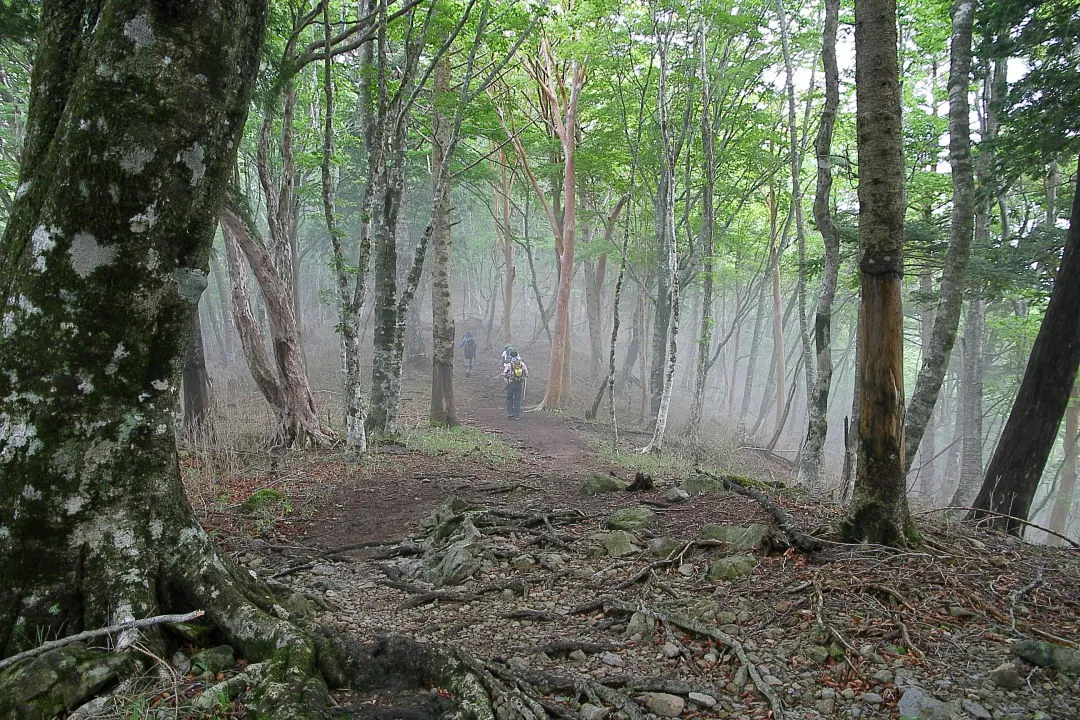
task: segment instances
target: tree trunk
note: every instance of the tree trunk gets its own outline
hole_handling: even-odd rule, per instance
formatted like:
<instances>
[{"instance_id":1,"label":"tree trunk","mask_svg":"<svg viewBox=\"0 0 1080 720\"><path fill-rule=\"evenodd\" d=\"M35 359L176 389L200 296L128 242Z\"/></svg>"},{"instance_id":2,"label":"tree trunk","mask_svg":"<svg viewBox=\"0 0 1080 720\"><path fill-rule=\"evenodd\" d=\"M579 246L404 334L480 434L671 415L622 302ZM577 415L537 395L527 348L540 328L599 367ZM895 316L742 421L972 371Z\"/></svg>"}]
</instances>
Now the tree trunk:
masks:
<instances>
[{"instance_id":1,"label":"tree trunk","mask_svg":"<svg viewBox=\"0 0 1080 720\"><path fill-rule=\"evenodd\" d=\"M29 133L20 178L29 191L17 200L0 248L5 316L13 322L3 344L0 407L6 420L0 448L0 583L4 590L0 620L0 657L10 655L38 637L64 635L175 610L203 609L224 638L251 661L270 660L270 678L260 713L282 717L321 711L330 701L325 684L314 681L314 644L270 612L274 604L265 589L222 557L195 519L182 490L172 427L180 376L198 298L205 285L214 226L244 123L258 62L266 2L191 0L180 13L135 0L44 2ZM153 631L143 642L158 655L165 650L162 634ZM79 131L79 120L87 116L99 121ZM136 639L125 632L120 648Z\"/></svg>"},{"instance_id":2,"label":"tree trunk","mask_svg":"<svg viewBox=\"0 0 1080 720\"><path fill-rule=\"evenodd\" d=\"M774 373L773 388L775 392L776 414L776 426L779 427L786 412L786 387L785 349L783 327L780 262L782 253L782 244L778 222L778 200L776 196L775 188L770 187L769 195L770 221L770 258L769 263L773 270L771 277L772 305L772 325L773 357L772 366Z\"/></svg>"},{"instance_id":3,"label":"tree trunk","mask_svg":"<svg viewBox=\"0 0 1080 720\"><path fill-rule=\"evenodd\" d=\"M934 419L936 413L932 413L926 423L922 441L919 449L921 461L917 471L919 482L918 495L931 505L936 486L935 459L937 451L936 429ZM920 343L924 357L932 341L933 317L933 303L927 300L920 304ZM934 289L930 272L923 272L919 279L919 289L924 298L928 298ZM938 417L946 417L945 411L935 402L935 410ZM946 372L948 365L948 360L946 360ZM939 395L945 394L939 391Z\"/></svg>"},{"instance_id":4,"label":"tree trunk","mask_svg":"<svg viewBox=\"0 0 1080 720\"><path fill-rule=\"evenodd\" d=\"M1068 404L1069 394L1061 390L1073 386L1080 361L1080 282L1075 281L1080 275L1080 157L1078 159L1075 191L1066 245L1049 303L1029 358L1020 389L988 468L971 516L975 518L987 517L983 510L1025 519L1056 437L1059 424ZM1013 519L991 515L990 521L992 525L1013 534L1020 534L1024 524Z\"/></svg>"},{"instance_id":5,"label":"tree trunk","mask_svg":"<svg viewBox=\"0 0 1080 720\"><path fill-rule=\"evenodd\" d=\"M839 0L827 0L825 8L825 21L822 44L822 59L825 75L825 99L815 144L817 163L817 175L813 213L824 247L824 258L814 322L815 364L814 383L808 398L808 430L801 450L797 482L812 489L820 488L823 450L828 430L828 404L833 372L832 347L832 308L836 291L839 266L839 238L831 212L832 166L831 159L831 143L839 101L839 76L836 55L836 41L838 24Z\"/></svg>"},{"instance_id":6,"label":"tree trunk","mask_svg":"<svg viewBox=\"0 0 1080 720\"><path fill-rule=\"evenodd\" d=\"M906 426L905 468L909 468L916 453L938 397L956 335L962 305L966 274L972 238L975 206L975 188L971 154L969 90L970 86L972 31L975 0L958 0L952 7L952 32L950 48L949 107L949 143L953 198L949 232L949 245L944 262L938 301L930 344L923 349L923 361L907 411Z\"/></svg>"},{"instance_id":7,"label":"tree trunk","mask_svg":"<svg viewBox=\"0 0 1080 720\"><path fill-rule=\"evenodd\" d=\"M450 281L451 265L450 190L449 166L445 159L450 151L451 135L450 119L437 108L435 113L431 164L434 172L442 173L440 177L433 177L433 192L441 193L433 197L433 231L431 241L432 265L431 273L433 334L430 421L433 425L453 426L457 424L453 382L453 365L455 346L455 326L452 313ZM445 54L435 66L433 90L437 96L443 96L450 91L450 59Z\"/></svg>"},{"instance_id":8,"label":"tree trunk","mask_svg":"<svg viewBox=\"0 0 1080 720\"><path fill-rule=\"evenodd\" d=\"M968 506L978 493L983 473L983 342L985 331L985 302L979 298L974 297L970 300L965 322L962 350L962 365L960 411L964 420L961 426L961 450L958 486L949 504L953 506Z\"/></svg>"},{"instance_id":9,"label":"tree trunk","mask_svg":"<svg viewBox=\"0 0 1080 720\"><path fill-rule=\"evenodd\" d=\"M502 324L503 344L512 344L513 329L512 324L513 294L516 271L514 263L514 246L511 225L511 195L513 187L513 176L509 171L505 153L501 150L497 153L498 160L499 182L494 191L496 205L499 215L496 224L496 232L497 240L502 251L505 268L505 273L502 290L502 303L503 307Z\"/></svg>"},{"instance_id":10,"label":"tree trunk","mask_svg":"<svg viewBox=\"0 0 1080 720\"><path fill-rule=\"evenodd\" d=\"M260 286L267 313L273 350L284 401L284 414L278 436L280 449L295 446L326 447L335 435L317 411L311 390L292 311L292 299L276 270L266 249L258 239L254 225L242 204L242 198L231 196L219 215L223 231L231 236L244 254Z\"/></svg>"},{"instance_id":11,"label":"tree trunk","mask_svg":"<svg viewBox=\"0 0 1080 720\"><path fill-rule=\"evenodd\" d=\"M904 209L901 103L897 51L897 16L895 0L856 0L856 64L857 140L860 175L858 188L861 289L860 339L862 343L858 463L853 501L841 529L847 541L860 541L903 547L913 530L906 498L904 439L904 401L902 292Z\"/></svg>"},{"instance_id":12,"label":"tree trunk","mask_svg":"<svg viewBox=\"0 0 1080 720\"><path fill-rule=\"evenodd\" d=\"M182 377L184 418L184 427L191 438L201 442L212 440L213 430L211 408L211 383L206 367L203 338L199 313L195 312L189 347Z\"/></svg>"},{"instance_id":13,"label":"tree trunk","mask_svg":"<svg viewBox=\"0 0 1080 720\"><path fill-rule=\"evenodd\" d=\"M1064 452L1064 462L1058 491L1054 499L1049 522L1050 529L1062 534L1067 533L1078 478L1078 455L1080 455L1080 384L1074 380L1072 399L1065 413ZM1061 540L1052 536L1047 540L1051 544L1061 544Z\"/></svg>"}]
</instances>

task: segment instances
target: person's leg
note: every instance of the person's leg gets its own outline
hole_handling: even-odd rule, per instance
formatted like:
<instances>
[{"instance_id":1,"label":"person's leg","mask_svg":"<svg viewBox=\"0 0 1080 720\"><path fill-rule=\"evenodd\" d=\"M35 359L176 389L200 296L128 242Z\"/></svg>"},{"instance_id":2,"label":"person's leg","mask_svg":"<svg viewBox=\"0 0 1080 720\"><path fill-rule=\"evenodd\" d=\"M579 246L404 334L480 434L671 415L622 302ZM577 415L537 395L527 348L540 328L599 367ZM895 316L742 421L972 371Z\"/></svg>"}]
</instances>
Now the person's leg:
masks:
<instances>
[{"instance_id":1,"label":"person's leg","mask_svg":"<svg viewBox=\"0 0 1080 720\"><path fill-rule=\"evenodd\" d=\"M523 387L521 383L514 383L513 414L514 418L520 418L522 399L522 393Z\"/></svg>"},{"instance_id":2,"label":"person's leg","mask_svg":"<svg viewBox=\"0 0 1080 720\"><path fill-rule=\"evenodd\" d=\"M514 383L507 383L506 388L506 410L508 418L513 416L513 393Z\"/></svg>"}]
</instances>

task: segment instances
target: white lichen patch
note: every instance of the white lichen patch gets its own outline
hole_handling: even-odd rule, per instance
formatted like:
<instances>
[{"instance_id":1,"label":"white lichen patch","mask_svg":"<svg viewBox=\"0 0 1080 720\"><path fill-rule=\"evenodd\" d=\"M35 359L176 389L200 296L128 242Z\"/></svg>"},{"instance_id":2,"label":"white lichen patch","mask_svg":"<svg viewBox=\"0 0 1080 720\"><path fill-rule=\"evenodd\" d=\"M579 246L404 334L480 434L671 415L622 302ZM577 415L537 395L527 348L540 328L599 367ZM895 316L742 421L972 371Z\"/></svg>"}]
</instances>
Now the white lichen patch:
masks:
<instances>
[{"instance_id":1,"label":"white lichen patch","mask_svg":"<svg viewBox=\"0 0 1080 720\"><path fill-rule=\"evenodd\" d=\"M21 494L22 497L28 500L36 501L42 499L43 495L41 491L28 484L25 485Z\"/></svg>"},{"instance_id":2,"label":"white lichen patch","mask_svg":"<svg viewBox=\"0 0 1080 720\"><path fill-rule=\"evenodd\" d=\"M147 252L146 266L149 271L153 271L157 270L160 264L160 259L158 253L151 247Z\"/></svg>"},{"instance_id":3,"label":"white lichen patch","mask_svg":"<svg viewBox=\"0 0 1080 720\"><path fill-rule=\"evenodd\" d=\"M18 451L24 449L27 455L32 455L41 447L42 443L37 437L37 429L28 423L26 418L13 417L6 413L0 413L0 461L7 461L12 459Z\"/></svg>"},{"instance_id":4,"label":"white lichen patch","mask_svg":"<svg viewBox=\"0 0 1080 720\"><path fill-rule=\"evenodd\" d=\"M73 271L81 277L86 278L99 268L112 262L117 257L117 249L104 246L98 243L96 238L90 233L81 231L75 234L69 249L70 263Z\"/></svg>"},{"instance_id":5,"label":"white lichen patch","mask_svg":"<svg viewBox=\"0 0 1080 720\"><path fill-rule=\"evenodd\" d=\"M163 523L159 520L155 520L151 522L149 527L152 540L159 540L163 534Z\"/></svg>"},{"instance_id":6,"label":"white lichen patch","mask_svg":"<svg viewBox=\"0 0 1080 720\"><path fill-rule=\"evenodd\" d=\"M193 186L198 184L204 176L205 172L204 151L201 145L197 143L190 148L180 153L177 159L189 168L192 174L191 182Z\"/></svg>"},{"instance_id":7,"label":"white lichen patch","mask_svg":"<svg viewBox=\"0 0 1080 720\"><path fill-rule=\"evenodd\" d=\"M118 363L130 354L129 353L121 342L114 351L111 361L106 365L105 370L106 375L110 375L115 374L118 369Z\"/></svg>"},{"instance_id":8,"label":"white lichen patch","mask_svg":"<svg viewBox=\"0 0 1080 720\"><path fill-rule=\"evenodd\" d=\"M134 216L129 221L129 226L132 232L138 234L146 232L153 227L157 219L156 208L152 203L145 211Z\"/></svg>"},{"instance_id":9,"label":"white lichen patch","mask_svg":"<svg viewBox=\"0 0 1080 720\"><path fill-rule=\"evenodd\" d=\"M46 269L46 262L45 253L52 250L56 244L53 236L57 231L54 229L48 229L42 226L38 226L33 231L31 237L31 252L34 259L32 269L38 272L44 272Z\"/></svg>"},{"instance_id":10,"label":"white lichen patch","mask_svg":"<svg viewBox=\"0 0 1080 720\"><path fill-rule=\"evenodd\" d=\"M92 381L88 376L80 374L79 376L80 382L78 386L79 391L85 394L90 394L94 389L94 385Z\"/></svg>"},{"instance_id":11,"label":"white lichen patch","mask_svg":"<svg viewBox=\"0 0 1080 720\"><path fill-rule=\"evenodd\" d=\"M155 380L151 382L152 387L157 390L163 392L168 390L170 386L169 381L161 379L163 380Z\"/></svg>"},{"instance_id":12,"label":"white lichen patch","mask_svg":"<svg viewBox=\"0 0 1080 720\"><path fill-rule=\"evenodd\" d=\"M139 174L151 160L154 154L153 150L132 143L122 155L119 162L121 168L131 174Z\"/></svg>"},{"instance_id":13,"label":"white lichen patch","mask_svg":"<svg viewBox=\"0 0 1080 720\"><path fill-rule=\"evenodd\" d=\"M136 50L140 50L151 45L155 42L155 35L148 19L146 15L141 14L124 24L124 35L131 39L135 46Z\"/></svg>"},{"instance_id":14,"label":"white lichen patch","mask_svg":"<svg viewBox=\"0 0 1080 720\"><path fill-rule=\"evenodd\" d=\"M79 512L87 503L87 499L83 496L79 494L75 494L68 497L62 504L63 509L67 515L73 515Z\"/></svg>"},{"instance_id":15,"label":"white lichen patch","mask_svg":"<svg viewBox=\"0 0 1080 720\"><path fill-rule=\"evenodd\" d=\"M193 304L198 303L201 294L207 286L207 276L201 269L180 267L173 272L171 277L176 284L178 292L183 299Z\"/></svg>"},{"instance_id":16,"label":"white lichen patch","mask_svg":"<svg viewBox=\"0 0 1080 720\"><path fill-rule=\"evenodd\" d=\"M15 194L15 199L18 200L22 198L30 189L33 184L29 181L25 181L17 187Z\"/></svg>"},{"instance_id":17,"label":"white lichen patch","mask_svg":"<svg viewBox=\"0 0 1080 720\"><path fill-rule=\"evenodd\" d=\"M2 322L0 320L0 335L5 338L11 337L14 333L17 326L13 311L9 311L3 314Z\"/></svg>"}]
</instances>

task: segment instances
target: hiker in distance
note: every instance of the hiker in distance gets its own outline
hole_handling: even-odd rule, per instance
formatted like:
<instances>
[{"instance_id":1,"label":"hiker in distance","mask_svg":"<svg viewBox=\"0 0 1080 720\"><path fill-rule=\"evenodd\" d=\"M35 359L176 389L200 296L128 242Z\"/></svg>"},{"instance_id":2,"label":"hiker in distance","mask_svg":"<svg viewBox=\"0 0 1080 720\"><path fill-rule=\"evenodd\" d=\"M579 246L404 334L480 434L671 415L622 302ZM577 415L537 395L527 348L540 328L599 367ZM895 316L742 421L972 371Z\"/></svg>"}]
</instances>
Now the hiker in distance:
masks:
<instances>
[{"instance_id":1,"label":"hiker in distance","mask_svg":"<svg viewBox=\"0 0 1080 720\"><path fill-rule=\"evenodd\" d=\"M515 349L511 348L507 351L509 360L504 366L503 374L506 384L506 403L507 415L509 419L520 419L521 409L525 391L528 374L528 368Z\"/></svg>"},{"instance_id":2,"label":"hiker in distance","mask_svg":"<svg viewBox=\"0 0 1080 720\"><path fill-rule=\"evenodd\" d=\"M473 364L476 354L476 343L471 331L467 331L464 336L460 344L463 352L464 361L465 377L470 378Z\"/></svg>"}]
</instances>

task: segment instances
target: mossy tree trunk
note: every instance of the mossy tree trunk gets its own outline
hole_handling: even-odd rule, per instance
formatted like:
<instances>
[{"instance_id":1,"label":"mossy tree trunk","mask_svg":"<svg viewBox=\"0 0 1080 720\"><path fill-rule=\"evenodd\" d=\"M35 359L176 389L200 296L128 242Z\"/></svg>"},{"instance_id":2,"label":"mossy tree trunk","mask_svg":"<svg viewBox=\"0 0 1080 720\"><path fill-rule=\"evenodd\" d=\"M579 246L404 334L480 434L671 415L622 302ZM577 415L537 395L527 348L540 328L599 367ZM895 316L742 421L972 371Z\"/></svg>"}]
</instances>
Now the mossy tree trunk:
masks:
<instances>
[{"instance_id":1,"label":"mossy tree trunk","mask_svg":"<svg viewBox=\"0 0 1080 720\"><path fill-rule=\"evenodd\" d=\"M451 118L437 108L435 112L431 164L434 172L442 176L433 176L433 192L441 193L433 197L431 250L432 256L432 320L433 324L432 373L432 384L430 408L430 422L434 425L454 426L458 424L453 383L453 365L455 346L455 325L452 312L450 282L451 260L450 193L450 170L447 160L451 147ZM444 55L434 67L434 91L438 97L450 92L450 59Z\"/></svg>"},{"instance_id":2,"label":"mossy tree trunk","mask_svg":"<svg viewBox=\"0 0 1080 720\"><path fill-rule=\"evenodd\" d=\"M903 167L899 73L897 53L897 13L895 0L856 0L856 63L857 137L860 178L858 190L861 287L860 340L865 351L860 356L862 374L859 392L858 457L853 500L841 529L845 539L904 547L912 529L906 496L904 442L904 405L902 288L904 212Z\"/></svg>"}]
</instances>

